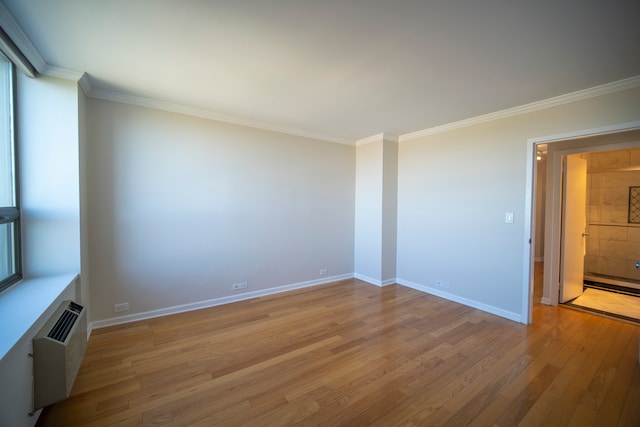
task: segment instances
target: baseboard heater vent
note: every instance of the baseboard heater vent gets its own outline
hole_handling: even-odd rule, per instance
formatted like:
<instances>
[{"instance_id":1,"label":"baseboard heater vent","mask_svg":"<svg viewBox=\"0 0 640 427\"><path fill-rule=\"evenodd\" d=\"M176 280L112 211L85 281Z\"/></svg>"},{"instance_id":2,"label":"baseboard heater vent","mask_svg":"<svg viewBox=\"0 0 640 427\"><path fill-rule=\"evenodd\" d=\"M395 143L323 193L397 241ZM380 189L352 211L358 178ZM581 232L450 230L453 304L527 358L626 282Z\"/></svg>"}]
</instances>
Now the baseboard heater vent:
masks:
<instances>
[{"instance_id":1,"label":"baseboard heater vent","mask_svg":"<svg viewBox=\"0 0 640 427\"><path fill-rule=\"evenodd\" d=\"M64 301L36 336L33 341L34 410L65 399L69 396L86 349L87 341L87 328L86 311L84 307L72 301Z\"/></svg>"}]
</instances>

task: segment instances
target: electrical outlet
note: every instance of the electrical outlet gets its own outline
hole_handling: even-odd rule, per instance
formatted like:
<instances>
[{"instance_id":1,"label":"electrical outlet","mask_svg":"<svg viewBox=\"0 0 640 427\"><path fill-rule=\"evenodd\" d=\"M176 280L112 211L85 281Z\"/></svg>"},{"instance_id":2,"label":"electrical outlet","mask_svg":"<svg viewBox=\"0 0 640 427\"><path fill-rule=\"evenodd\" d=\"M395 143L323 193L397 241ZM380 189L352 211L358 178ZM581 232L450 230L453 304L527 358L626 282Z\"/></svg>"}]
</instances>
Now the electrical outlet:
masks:
<instances>
[{"instance_id":1,"label":"electrical outlet","mask_svg":"<svg viewBox=\"0 0 640 427\"><path fill-rule=\"evenodd\" d=\"M322 276L326 276L328 274L328 270L325 268L321 269L320 268L319 275Z\"/></svg>"},{"instance_id":2,"label":"electrical outlet","mask_svg":"<svg viewBox=\"0 0 640 427\"><path fill-rule=\"evenodd\" d=\"M449 284L446 282L440 281L436 281L436 285L443 288L449 288Z\"/></svg>"},{"instance_id":3,"label":"electrical outlet","mask_svg":"<svg viewBox=\"0 0 640 427\"><path fill-rule=\"evenodd\" d=\"M244 289L248 287L248 283L246 282L241 282L232 285L232 290L237 290Z\"/></svg>"},{"instance_id":4,"label":"electrical outlet","mask_svg":"<svg viewBox=\"0 0 640 427\"><path fill-rule=\"evenodd\" d=\"M114 312L118 313L119 312L124 312L129 310L129 303L127 302L125 303L116 304L113 306Z\"/></svg>"}]
</instances>

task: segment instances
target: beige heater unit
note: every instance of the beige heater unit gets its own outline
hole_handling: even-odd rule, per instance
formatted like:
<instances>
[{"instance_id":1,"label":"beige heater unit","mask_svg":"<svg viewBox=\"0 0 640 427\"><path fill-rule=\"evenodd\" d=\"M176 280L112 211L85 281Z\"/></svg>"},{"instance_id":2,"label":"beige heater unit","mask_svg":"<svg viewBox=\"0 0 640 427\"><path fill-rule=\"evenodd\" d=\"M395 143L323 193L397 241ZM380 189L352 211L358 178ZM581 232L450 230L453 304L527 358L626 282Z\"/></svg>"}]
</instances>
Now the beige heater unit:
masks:
<instances>
[{"instance_id":1,"label":"beige heater unit","mask_svg":"<svg viewBox=\"0 0 640 427\"><path fill-rule=\"evenodd\" d=\"M72 301L64 301L36 336L33 341L34 410L65 399L69 396L86 349L87 339L86 311L84 307Z\"/></svg>"}]
</instances>

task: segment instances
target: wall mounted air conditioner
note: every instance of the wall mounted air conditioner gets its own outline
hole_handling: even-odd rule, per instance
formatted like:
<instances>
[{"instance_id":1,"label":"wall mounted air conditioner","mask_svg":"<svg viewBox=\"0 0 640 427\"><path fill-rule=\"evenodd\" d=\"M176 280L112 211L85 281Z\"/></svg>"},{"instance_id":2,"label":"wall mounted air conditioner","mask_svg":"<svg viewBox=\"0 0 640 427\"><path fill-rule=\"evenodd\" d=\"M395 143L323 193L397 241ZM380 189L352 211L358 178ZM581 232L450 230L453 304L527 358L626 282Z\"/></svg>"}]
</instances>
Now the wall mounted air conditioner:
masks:
<instances>
[{"instance_id":1,"label":"wall mounted air conditioner","mask_svg":"<svg viewBox=\"0 0 640 427\"><path fill-rule=\"evenodd\" d=\"M83 306L71 301L64 301L40 331L33 339L34 410L38 409L67 398L70 394L72 386L77 374L86 349L87 341L87 328L86 311Z\"/></svg>"}]
</instances>

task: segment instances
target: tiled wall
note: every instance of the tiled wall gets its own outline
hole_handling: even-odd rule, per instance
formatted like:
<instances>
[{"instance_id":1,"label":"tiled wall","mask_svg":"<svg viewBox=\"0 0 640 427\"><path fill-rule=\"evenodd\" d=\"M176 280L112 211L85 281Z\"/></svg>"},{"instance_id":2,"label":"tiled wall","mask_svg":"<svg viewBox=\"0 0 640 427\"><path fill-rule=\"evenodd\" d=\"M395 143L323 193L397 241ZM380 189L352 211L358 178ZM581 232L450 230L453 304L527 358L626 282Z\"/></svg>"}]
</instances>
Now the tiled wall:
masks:
<instances>
[{"instance_id":1,"label":"tiled wall","mask_svg":"<svg viewBox=\"0 0 640 427\"><path fill-rule=\"evenodd\" d=\"M588 161L587 222L588 222L587 255L585 261L585 273L609 276L640 281L640 268L635 267L636 262L640 262L640 224L628 224L629 187L640 186L640 147L638 149L586 154L585 157Z\"/></svg>"}]
</instances>

